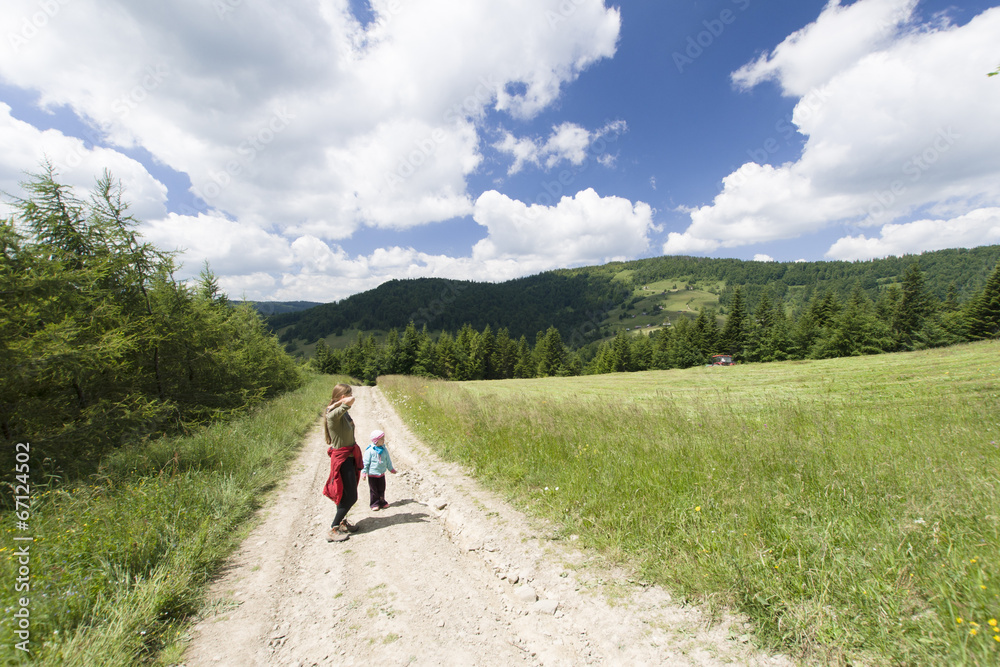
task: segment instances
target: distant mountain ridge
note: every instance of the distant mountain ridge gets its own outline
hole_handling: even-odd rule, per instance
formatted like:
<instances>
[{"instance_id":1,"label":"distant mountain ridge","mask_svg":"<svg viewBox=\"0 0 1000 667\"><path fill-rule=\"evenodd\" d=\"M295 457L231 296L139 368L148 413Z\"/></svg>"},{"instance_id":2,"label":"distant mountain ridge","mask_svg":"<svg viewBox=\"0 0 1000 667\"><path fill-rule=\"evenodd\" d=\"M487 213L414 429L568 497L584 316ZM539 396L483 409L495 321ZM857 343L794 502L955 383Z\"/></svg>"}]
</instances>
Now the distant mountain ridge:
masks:
<instances>
[{"instance_id":1,"label":"distant mountain ridge","mask_svg":"<svg viewBox=\"0 0 1000 667\"><path fill-rule=\"evenodd\" d=\"M697 290L703 298L694 305L714 307L723 313L737 285L751 311L766 293L771 300L781 300L792 313L800 312L812 297L826 291L845 297L857 283L874 299L885 289L900 282L908 266L918 261L929 293L943 301L951 297L961 302L980 289L1000 259L1000 244L969 249L948 249L920 254L863 261L770 262L678 256L667 256L570 269L560 269L499 283L483 283L435 278L391 280L376 288L333 303L319 305L303 310L275 314L267 319L284 341L313 341L350 330L371 331L402 330L411 321L430 330L458 331L465 323L477 330L506 328L514 339L524 335L531 339L552 325L559 329L566 343L574 347L590 342L581 338L581 332L608 334L607 328L643 310L656 308L656 297L669 291Z\"/></svg>"},{"instance_id":2,"label":"distant mountain ridge","mask_svg":"<svg viewBox=\"0 0 1000 667\"><path fill-rule=\"evenodd\" d=\"M232 304L248 303L253 307L262 315L266 317L281 314L297 312L307 310L314 307L324 305L322 302L302 301L290 301L286 302L270 301L244 301L234 300Z\"/></svg>"}]
</instances>

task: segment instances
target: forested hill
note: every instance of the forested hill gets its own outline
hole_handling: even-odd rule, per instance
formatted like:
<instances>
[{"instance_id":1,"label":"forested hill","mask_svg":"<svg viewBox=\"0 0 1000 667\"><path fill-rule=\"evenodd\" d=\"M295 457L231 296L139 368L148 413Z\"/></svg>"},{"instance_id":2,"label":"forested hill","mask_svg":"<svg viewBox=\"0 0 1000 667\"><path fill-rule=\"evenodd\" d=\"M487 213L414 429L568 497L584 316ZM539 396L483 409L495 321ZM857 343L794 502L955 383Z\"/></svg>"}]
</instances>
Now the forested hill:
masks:
<instances>
[{"instance_id":1,"label":"forested hill","mask_svg":"<svg viewBox=\"0 0 1000 667\"><path fill-rule=\"evenodd\" d=\"M242 303L247 303L263 316L270 316L279 314L297 312L318 306L322 304L318 302L306 301L291 301L287 302L271 301L244 301L234 300L230 302L234 305L238 305Z\"/></svg>"},{"instance_id":2,"label":"forested hill","mask_svg":"<svg viewBox=\"0 0 1000 667\"><path fill-rule=\"evenodd\" d=\"M856 262L834 261L810 262L768 262L676 256L668 256L571 269L557 270L501 283L482 283L429 278L390 281L375 289L299 312L273 315L268 321L285 342L296 339L309 342L351 329L366 331L402 329L412 320L418 328L456 332L467 323L477 330L507 328L511 336L530 338L554 325L568 342L573 331L600 326L612 311L621 312L636 298L634 290L650 284L668 282L668 286L709 291L723 313L734 288L740 287L750 310L767 293L772 300L781 300L793 316L802 311L813 297L826 291L845 298L858 283L874 301L887 287L901 283L907 268L917 262L923 274L927 292L942 301L957 300L960 304L979 291L1000 259L1000 244L969 249L950 249L914 255Z\"/></svg>"},{"instance_id":3,"label":"forested hill","mask_svg":"<svg viewBox=\"0 0 1000 667\"><path fill-rule=\"evenodd\" d=\"M299 312L272 316L268 321L275 330L290 326L281 336L284 341L296 339L311 341L349 329L367 331L403 328L412 320L419 329L426 324L429 329L455 331L467 323L479 329L506 327L514 338L524 335L533 338L537 332L552 326L567 331L595 319L600 320L610 308L631 296L631 287L624 282L611 280L604 276L585 272L549 272L496 284L429 278L390 281L372 290L354 295L336 303L327 304Z\"/></svg>"},{"instance_id":4,"label":"forested hill","mask_svg":"<svg viewBox=\"0 0 1000 667\"><path fill-rule=\"evenodd\" d=\"M906 269L915 262L919 264L929 292L944 301L950 288L954 287L958 300L965 300L981 288L1000 258L1000 244L967 249L948 249L920 254L855 262L837 261L803 262L766 262L681 256L667 256L587 268L588 270L608 273L629 270L634 284L639 285L659 280L685 278L694 283L724 282L728 292L741 285L751 307L767 289L773 298L784 298L796 288L804 288L805 299L790 299L790 305L801 308L811 295L827 289L839 295L848 295L857 281L873 300L878 289L901 281Z\"/></svg>"}]
</instances>

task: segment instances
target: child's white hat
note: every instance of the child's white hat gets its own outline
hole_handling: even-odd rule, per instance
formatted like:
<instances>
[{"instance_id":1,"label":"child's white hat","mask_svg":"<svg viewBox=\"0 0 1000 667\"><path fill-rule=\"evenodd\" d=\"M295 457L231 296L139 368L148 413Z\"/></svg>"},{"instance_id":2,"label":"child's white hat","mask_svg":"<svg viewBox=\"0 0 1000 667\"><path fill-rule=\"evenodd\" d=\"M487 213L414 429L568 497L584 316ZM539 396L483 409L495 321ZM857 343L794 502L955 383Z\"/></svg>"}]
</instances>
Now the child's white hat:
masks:
<instances>
[{"instance_id":1,"label":"child's white hat","mask_svg":"<svg viewBox=\"0 0 1000 667\"><path fill-rule=\"evenodd\" d=\"M385 434L384 431L376 429L371 432L370 439L373 444L379 440L379 439L384 438Z\"/></svg>"}]
</instances>

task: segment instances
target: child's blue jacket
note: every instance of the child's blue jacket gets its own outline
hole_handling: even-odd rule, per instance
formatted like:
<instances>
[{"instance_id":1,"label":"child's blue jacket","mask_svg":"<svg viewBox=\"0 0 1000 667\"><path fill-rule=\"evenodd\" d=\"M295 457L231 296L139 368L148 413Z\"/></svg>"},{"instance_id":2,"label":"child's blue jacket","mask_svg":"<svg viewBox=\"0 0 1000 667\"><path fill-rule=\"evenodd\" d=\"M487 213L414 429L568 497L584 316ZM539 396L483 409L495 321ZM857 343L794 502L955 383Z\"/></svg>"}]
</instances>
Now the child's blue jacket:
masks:
<instances>
[{"instance_id":1,"label":"child's blue jacket","mask_svg":"<svg viewBox=\"0 0 1000 667\"><path fill-rule=\"evenodd\" d=\"M361 472L370 476L383 476L387 470L394 471L389 452L383 447L378 447L373 445L368 447L363 456L363 467Z\"/></svg>"}]
</instances>

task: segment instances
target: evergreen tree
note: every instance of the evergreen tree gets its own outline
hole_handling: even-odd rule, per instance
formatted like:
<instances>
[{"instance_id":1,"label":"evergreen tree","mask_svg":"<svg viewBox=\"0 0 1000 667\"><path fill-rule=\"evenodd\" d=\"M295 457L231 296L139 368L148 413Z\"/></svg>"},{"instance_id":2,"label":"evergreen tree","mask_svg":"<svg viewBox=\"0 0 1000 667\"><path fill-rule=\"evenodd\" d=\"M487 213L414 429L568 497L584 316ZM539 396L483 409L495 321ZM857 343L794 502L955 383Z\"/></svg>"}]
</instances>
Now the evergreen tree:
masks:
<instances>
[{"instance_id":1,"label":"evergreen tree","mask_svg":"<svg viewBox=\"0 0 1000 667\"><path fill-rule=\"evenodd\" d=\"M462 381L476 379L475 374L476 370L473 365L473 361L472 357L474 344L478 334L469 323L464 323L455 339L455 343L454 347L456 364L453 374L450 379L458 380Z\"/></svg>"},{"instance_id":2,"label":"evergreen tree","mask_svg":"<svg viewBox=\"0 0 1000 667\"><path fill-rule=\"evenodd\" d=\"M611 365L608 359L610 352L610 346L606 341L602 341L599 345L596 354L586 368L586 374L602 374L611 372L610 367Z\"/></svg>"},{"instance_id":3,"label":"evergreen tree","mask_svg":"<svg viewBox=\"0 0 1000 667\"><path fill-rule=\"evenodd\" d=\"M934 309L930 296L926 290L923 274L918 263L914 262L908 268L903 280L900 299L893 317L892 327L902 349L913 349L915 345L915 334L920 330L924 320Z\"/></svg>"},{"instance_id":4,"label":"evergreen tree","mask_svg":"<svg viewBox=\"0 0 1000 667\"><path fill-rule=\"evenodd\" d=\"M630 335L624 331L620 330L612 342L610 360L611 368L610 372L625 372L631 370L632 366L632 348L630 340Z\"/></svg>"},{"instance_id":5,"label":"evergreen tree","mask_svg":"<svg viewBox=\"0 0 1000 667\"><path fill-rule=\"evenodd\" d=\"M435 375L447 379L455 379L459 364L459 360L458 355L453 337L447 332L443 332L438 338L436 346L436 361L434 369Z\"/></svg>"},{"instance_id":6,"label":"evergreen tree","mask_svg":"<svg viewBox=\"0 0 1000 667\"><path fill-rule=\"evenodd\" d=\"M329 370L331 355L330 348L322 338L316 342L314 353L313 365L319 373L330 373L337 372Z\"/></svg>"},{"instance_id":7,"label":"evergreen tree","mask_svg":"<svg viewBox=\"0 0 1000 667\"><path fill-rule=\"evenodd\" d=\"M941 311L944 313L950 313L957 312L960 308L958 293L956 284L953 280L948 287L945 301L941 305Z\"/></svg>"},{"instance_id":8,"label":"evergreen tree","mask_svg":"<svg viewBox=\"0 0 1000 667\"><path fill-rule=\"evenodd\" d=\"M517 362L517 344L510 338L509 331L505 328L501 328L497 333L494 344L491 365L495 373L497 378L504 379L514 378L515 374L514 370Z\"/></svg>"},{"instance_id":9,"label":"evergreen tree","mask_svg":"<svg viewBox=\"0 0 1000 667\"><path fill-rule=\"evenodd\" d=\"M141 240L119 184L107 172L98 180L88 201L78 199L67 186L58 183L51 165L22 185L27 198L12 198L13 219L0 221L0 430L7 439L31 439L40 454L64 469L81 469L108 449L192 422L208 420L245 407L301 383L297 368L249 305L231 308L207 266L199 285L193 288L174 281L172 256Z\"/></svg>"},{"instance_id":10,"label":"evergreen tree","mask_svg":"<svg viewBox=\"0 0 1000 667\"><path fill-rule=\"evenodd\" d=\"M671 367L678 368L687 368L703 364L706 359L698 344L695 327L689 318L680 317L674 326L671 337L669 358Z\"/></svg>"},{"instance_id":11,"label":"evergreen tree","mask_svg":"<svg viewBox=\"0 0 1000 667\"><path fill-rule=\"evenodd\" d=\"M791 358L804 359L814 355L816 346L829 335L829 330L842 307L839 301L831 291L825 290L811 299L806 310L792 328L791 339L792 343Z\"/></svg>"},{"instance_id":12,"label":"evergreen tree","mask_svg":"<svg viewBox=\"0 0 1000 667\"><path fill-rule=\"evenodd\" d=\"M811 355L815 358L825 358L879 354L892 344L890 332L886 324L876 316L874 305L857 283L846 305L828 329L828 335L817 342Z\"/></svg>"},{"instance_id":13,"label":"evergreen tree","mask_svg":"<svg viewBox=\"0 0 1000 667\"><path fill-rule=\"evenodd\" d=\"M778 301L771 309L771 315L768 328L760 341L757 351L758 360L762 362L780 361L791 359L795 348L791 332L791 327L782 302Z\"/></svg>"},{"instance_id":14,"label":"evergreen tree","mask_svg":"<svg viewBox=\"0 0 1000 667\"><path fill-rule=\"evenodd\" d=\"M725 353L732 355L735 360L742 359L747 345L747 314L741 287L737 286L734 291L726 321L720 336L720 345ZM690 344L685 340L685 345Z\"/></svg>"},{"instance_id":15,"label":"evergreen tree","mask_svg":"<svg viewBox=\"0 0 1000 667\"><path fill-rule=\"evenodd\" d=\"M528 342L527 338L522 335L519 340L517 346L518 351L517 356L517 360L514 371L515 378L530 378L535 377L536 365L532 348Z\"/></svg>"},{"instance_id":16,"label":"evergreen tree","mask_svg":"<svg viewBox=\"0 0 1000 667\"><path fill-rule=\"evenodd\" d=\"M424 325L420 337L420 341L415 364L413 368L413 374L421 376L433 376L437 375L436 345L428 333L426 325Z\"/></svg>"},{"instance_id":17,"label":"evergreen tree","mask_svg":"<svg viewBox=\"0 0 1000 667\"><path fill-rule=\"evenodd\" d=\"M886 288L876 301L876 314L882 321L891 323L896 312L902 295L901 291L897 285L893 284Z\"/></svg>"},{"instance_id":18,"label":"evergreen tree","mask_svg":"<svg viewBox=\"0 0 1000 667\"><path fill-rule=\"evenodd\" d=\"M393 352L396 357L394 372L401 374L408 375L413 374L413 370L416 363L420 342L420 336L412 319L407 325L404 331L398 350Z\"/></svg>"},{"instance_id":19,"label":"evergreen tree","mask_svg":"<svg viewBox=\"0 0 1000 667\"><path fill-rule=\"evenodd\" d=\"M493 357L495 350L495 339L490 326L486 325L483 331L475 339L472 348L470 363L472 370L472 379L498 379L493 365Z\"/></svg>"},{"instance_id":20,"label":"evergreen tree","mask_svg":"<svg viewBox=\"0 0 1000 667\"><path fill-rule=\"evenodd\" d=\"M396 328L391 328L388 333L382 346L386 360L386 367L385 372L388 374L404 374L403 365L401 362L400 347L401 343L399 334Z\"/></svg>"},{"instance_id":21,"label":"evergreen tree","mask_svg":"<svg viewBox=\"0 0 1000 667\"><path fill-rule=\"evenodd\" d=\"M537 369L536 373L538 377L545 377L566 374L567 353L558 329L552 326L539 339L535 351L535 357L537 361Z\"/></svg>"},{"instance_id":22,"label":"evergreen tree","mask_svg":"<svg viewBox=\"0 0 1000 667\"><path fill-rule=\"evenodd\" d=\"M719 328L714 309L704 307L699 310L699 314L695 322L698 344L704 356L708 358L717 353L720 343L720 337L721 333Z\"/></svg>"},{"instance_id":23,"label":"evergreen tree","mask_svg":"<svg viewBox=\"0 0 1000 667\"><path fill-rule=\"evenodd\" d=\"M981 293L972 299L969 304L966 317L968 337L973 340L978 340L997 337L1000 333L1000 265L999 263L988 279Z\"/></svg>"},{"instance_id":24,"label":"evergreen tree","mask_svg":"<svg viewBox=\"0 0 1000 667\"><path fill-rule=\"evenodd\" d=\"M672 327L664 327L653 333L651 337L653 345L652 368L660 370L668 369L672 367L670 359L670 348L672 331ZM699 330L699 339L704 342L704 333Z\"/></svg>"},{"instance_id":25,"label":"evergreen tree","mask_svg":"<svg viewBox=\"0 0 1000 667\"><path fill-rule=\"evenodd\" d=\"M632 337L631 354L631 362L629 370L634 371L644 371L652 368L653 352L653 346L648 336L641 334Z\"/></svg>"},{"instance_id":26,"label":"evergreen tree","mask_svg":"<svg viewBox=\"0 0 1000 667\"><path fill-rule=\"evenodd\" d=\"M761 361L766 339L771 336L771 331L775 318L769 294L765 292L754 312L753 317L747 320L747 337L745 351L745 361Z\"/></svg>"}]
</instances>

